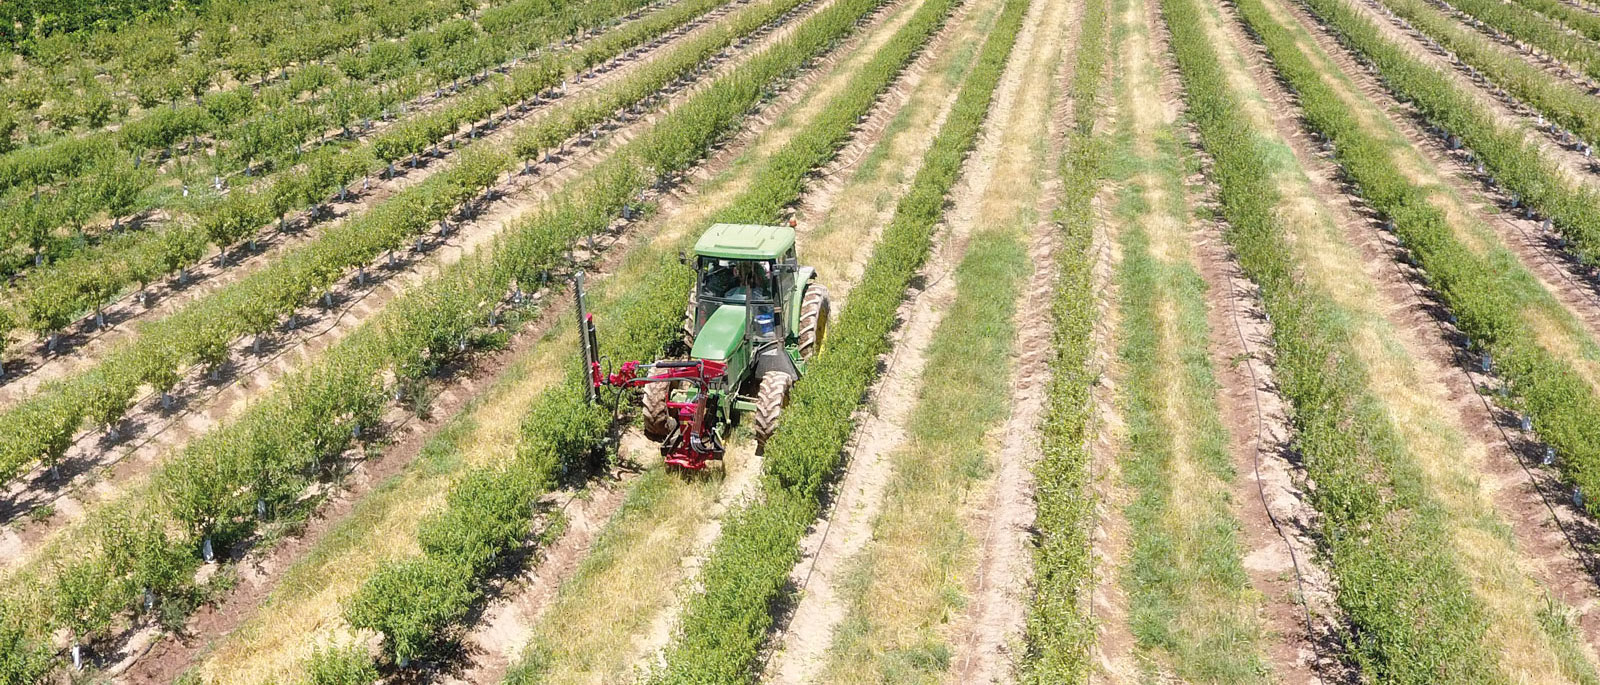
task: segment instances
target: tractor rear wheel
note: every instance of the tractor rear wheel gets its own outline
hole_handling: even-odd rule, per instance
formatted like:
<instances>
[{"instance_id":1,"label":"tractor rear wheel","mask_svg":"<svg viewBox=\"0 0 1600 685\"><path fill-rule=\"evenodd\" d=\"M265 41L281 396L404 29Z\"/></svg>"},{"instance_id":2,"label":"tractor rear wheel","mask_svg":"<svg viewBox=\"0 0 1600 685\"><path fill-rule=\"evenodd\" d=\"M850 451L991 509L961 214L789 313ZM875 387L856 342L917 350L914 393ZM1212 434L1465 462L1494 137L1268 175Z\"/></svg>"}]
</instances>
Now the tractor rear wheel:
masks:
<instances>
[{"instance_id":1,"label":"tractor rear wheel","mask_svg":"<svg viewBox=\"0 0 1600 685\"><path fill-rule=\"evenodd\" d=\"M827 289L819 283L813 281L808 284L802 300L798 333L799 351L802 359L810 359L818 353L824 344L831 311L831 303Z\"/></svg>"},{"instance_id":2,"label":"tractor rear wheel","mask_svg":"<svg viewBox=\"0 0 1600 685\"><path fill-rule=\"evenodd\" d=\"M780 416L788 401L789 391L794 381L793 377L781 371L768 371L762 378L758 393L752 429L757 441L758 448L764 447L767 440L776 430Z\"/></svg>"},{"instance_id":3,"label":"tractor rear wheel","mask_svg":"<svg viewBox=\"0 0 1600 685\"><path fill-rule=\"evenodd\" d=\"M670 433L672 416L668 403L675 382L654 382L645 384L641 392L645 435L658 439Z\"/></svg>"}]
</instances>

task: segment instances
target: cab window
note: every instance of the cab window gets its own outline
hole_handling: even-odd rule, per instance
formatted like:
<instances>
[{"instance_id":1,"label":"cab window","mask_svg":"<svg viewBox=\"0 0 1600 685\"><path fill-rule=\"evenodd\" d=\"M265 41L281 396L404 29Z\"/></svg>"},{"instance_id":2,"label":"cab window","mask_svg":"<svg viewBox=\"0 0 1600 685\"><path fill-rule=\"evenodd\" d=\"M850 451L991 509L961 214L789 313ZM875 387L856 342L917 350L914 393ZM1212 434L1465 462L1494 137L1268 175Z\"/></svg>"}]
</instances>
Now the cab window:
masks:
<instances>
[{"instance_id":1,"label":"cab window","mask_svg":"<svg viewBox=\"0 0 1600 685\"><path fill-rule=\"evenodd\" d=\"M701 292L707 298L729 303L743 303L749 301L769 302L773 299L771 263L763 261L737 260L703 257L700 263Z\"/></svg>"}]
</instances>

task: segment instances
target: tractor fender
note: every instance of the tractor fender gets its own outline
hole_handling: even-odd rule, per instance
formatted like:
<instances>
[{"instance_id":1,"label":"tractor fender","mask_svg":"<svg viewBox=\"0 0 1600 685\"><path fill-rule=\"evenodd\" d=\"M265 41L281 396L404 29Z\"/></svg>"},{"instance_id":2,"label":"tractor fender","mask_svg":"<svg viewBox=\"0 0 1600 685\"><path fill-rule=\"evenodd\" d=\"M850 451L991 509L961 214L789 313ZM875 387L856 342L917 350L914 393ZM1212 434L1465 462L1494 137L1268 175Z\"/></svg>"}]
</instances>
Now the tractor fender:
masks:
<instances>
[{"instance_id":1,"label":"tractor fender","mask_svg":"<svg viewBox=\"0 0 1600 685\"><path fill-rule=\"evenodd\" d=\"M799 379L802 375L799 369L782 344L776 343L768 343L757 352L754 362L755 373L751 377L759 379L769 372L776 371L787 374L794 379Z\"/></svg>"},{"instance_id":2,"label":"tractor fender","mask_svg":"<svg viewBox=\"0 0 1600 685\"><path fill-rule=\"evenodd\" d=\"M815 267L803 266L797 269L795 273L795 286L789 297L784 313L785 323L785 330L792 332L798 331L800 324L801 310L805 292L815 278Z\"/></svg>"}]
</instances>

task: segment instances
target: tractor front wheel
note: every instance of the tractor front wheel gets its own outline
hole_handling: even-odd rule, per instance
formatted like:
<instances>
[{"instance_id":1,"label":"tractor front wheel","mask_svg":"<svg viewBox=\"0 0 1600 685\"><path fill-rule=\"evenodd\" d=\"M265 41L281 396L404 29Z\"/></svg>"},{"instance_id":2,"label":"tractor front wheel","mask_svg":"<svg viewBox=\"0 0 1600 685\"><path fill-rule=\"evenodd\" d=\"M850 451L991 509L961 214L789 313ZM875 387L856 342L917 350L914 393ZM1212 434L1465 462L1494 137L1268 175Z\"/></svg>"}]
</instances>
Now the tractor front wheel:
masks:
<instances>
[{"instance_id":1,"label":"tractor front wheel","mask_svg":"<svg viewBox=\"0 0 1600 685\"><path fill-rule=\"evenodd\" d=\"M827 289L819 283L811 282L807 287L802 300L798 333L799 352L803 359L811 359L822 349L825 339L831 311L831 303Z\"/></svg>"},{"instance_id":2,"label":"tractor front wheel","mask_svg":"<svg viewBox=\"0 0 1600 685\"><path fill-rule=\"evenodd\" d=\"M780 416L788 401L789 391L794 381L793 377L786 373L778 371L770 371L763 376L758 393L752 429L757 441L758 449L763 448L766 442L776 430Z\"/></svg>"},{"instance_id":3,"label":"tractor front wheel","mask_svg":"<svg viewBox=\"0 0 1600 685\"><path fill-rule=\"evenodd\" d=\"M645 384L641 391L645 434L651 438L658 439L670 433L671 424L670 408L667 404L670 398L673 382L654 382Z\"/></svg>"}]
</instances>

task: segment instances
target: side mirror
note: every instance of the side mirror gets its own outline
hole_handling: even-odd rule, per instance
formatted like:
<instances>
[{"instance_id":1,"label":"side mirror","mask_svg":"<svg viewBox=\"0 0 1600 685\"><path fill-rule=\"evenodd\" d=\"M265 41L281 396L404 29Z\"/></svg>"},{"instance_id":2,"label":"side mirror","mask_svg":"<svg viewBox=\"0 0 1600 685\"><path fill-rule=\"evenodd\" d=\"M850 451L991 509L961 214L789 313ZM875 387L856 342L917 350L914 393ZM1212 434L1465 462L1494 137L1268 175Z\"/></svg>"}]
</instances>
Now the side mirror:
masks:
<instances>
[{"instance_id":1,"label":"side mirror","mask_svg":"<svg viewBox=\"0 0 1600 685\"><path fill-rule=\"evenodd\" d=\"M689 266L689 260L685 252L680 250L678 253L678 261L685 266Z\"/></svg>"}]
</instances>

